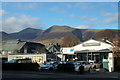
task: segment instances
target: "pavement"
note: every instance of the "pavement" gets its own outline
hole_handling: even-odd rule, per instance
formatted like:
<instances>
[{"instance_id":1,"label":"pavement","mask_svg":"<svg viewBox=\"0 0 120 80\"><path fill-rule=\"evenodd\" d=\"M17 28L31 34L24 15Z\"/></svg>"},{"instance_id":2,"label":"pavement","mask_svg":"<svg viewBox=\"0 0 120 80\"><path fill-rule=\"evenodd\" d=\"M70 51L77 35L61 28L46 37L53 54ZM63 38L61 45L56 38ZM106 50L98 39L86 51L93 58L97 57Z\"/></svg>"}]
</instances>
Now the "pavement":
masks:
<instances>
[{"instance_id":1,"label":"pavement","mask_svg":"<svg viewBox=\"0 0 120 80\"><path fill-rule=\"evenodd\" d=\"M99 72L93 73L85 72L84 74L72 73L55 72L48 72L34 71L2 71L2 80L120 80L120 73L115 72L109 73L111 72Z\"/></svg>"}]
</instances>

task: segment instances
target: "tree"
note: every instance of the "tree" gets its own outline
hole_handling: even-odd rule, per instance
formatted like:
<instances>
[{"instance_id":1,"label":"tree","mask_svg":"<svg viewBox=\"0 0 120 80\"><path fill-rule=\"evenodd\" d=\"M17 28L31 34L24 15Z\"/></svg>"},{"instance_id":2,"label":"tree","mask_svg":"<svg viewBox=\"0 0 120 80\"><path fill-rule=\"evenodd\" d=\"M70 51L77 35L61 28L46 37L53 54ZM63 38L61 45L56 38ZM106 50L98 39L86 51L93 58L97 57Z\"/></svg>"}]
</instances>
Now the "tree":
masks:
<instances>
[{"instance_id":1,"label":"tree","mask_svg":"<svg viewBox=\"0 0 120 80\"><path fill-rule=\"evenodd\" d=\"M74 46L79 43L79 41L77 37L75 35L71 34L70 35L66 35L63 39L62 43L62 47L70 47Z\"/></svg>"},{"instance_id":2,"label":"tree","mask_svg":"<svg viewBox=\"0 0 120 80\"><path fill-rule=\"evenodd\" d=\"M109 29L106 29L102 31L96 33L95 38L98 39L102 39L107 38L111 41L113 38L114 36L115 38L113 30Z\"/></svg>"},{"instance_id":3,"label":"tree","mask_svg":"<svg viewBox=\"0 0 120 80\"><path fill-rule=\"evenodd\" d=\"M116 53L120 53L120 37L118 38L116 38L112 40L113 46L113 52Z\"/></svg>"}]
</instances>

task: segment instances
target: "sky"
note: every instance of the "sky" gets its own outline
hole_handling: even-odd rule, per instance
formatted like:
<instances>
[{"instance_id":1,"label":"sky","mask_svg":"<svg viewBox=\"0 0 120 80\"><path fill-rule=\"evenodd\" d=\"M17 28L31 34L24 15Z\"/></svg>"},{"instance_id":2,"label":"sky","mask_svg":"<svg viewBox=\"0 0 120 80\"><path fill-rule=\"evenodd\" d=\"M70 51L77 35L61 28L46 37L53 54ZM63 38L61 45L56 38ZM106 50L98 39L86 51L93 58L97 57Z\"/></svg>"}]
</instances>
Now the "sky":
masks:
<instances>
[{"instance_id":1,"label":"sky","mask_svg":"<svg viewBox=\"0 0 120 80\"><path fill-rule=\"evenodd\" d=\"M118 29L118 3L116 2L3 2L2 5L2 9L0 10L0 14L2 18L2 19L0 22L1 25L2 23L2 31L4 31L8 33L12 33L20 31L26 28L31 28L42 29L44 30L54 25L66 25L74 28L85 29Z\"/></svg>"}]
</instances>

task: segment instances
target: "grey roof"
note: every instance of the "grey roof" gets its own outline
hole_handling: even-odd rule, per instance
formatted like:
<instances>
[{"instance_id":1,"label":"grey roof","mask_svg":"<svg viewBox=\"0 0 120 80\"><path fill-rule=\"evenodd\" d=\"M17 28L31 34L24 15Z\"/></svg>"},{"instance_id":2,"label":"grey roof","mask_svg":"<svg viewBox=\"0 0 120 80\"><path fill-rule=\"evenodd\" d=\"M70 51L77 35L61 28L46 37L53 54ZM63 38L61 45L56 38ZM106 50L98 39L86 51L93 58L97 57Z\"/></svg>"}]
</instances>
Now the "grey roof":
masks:
<instances>
[{"instance_id":1,"label":"grey roof","mask_svg":"<svg viewBox=\"0 0 120 80\"><path fill-rule=\"evenodd\" d=\"M54 53L55 52L59 52L60 51L60 47L57 43L56 45L53 45L47 46L47 50L50 52Z\"/></svg>"},{"instance_id":2,"label":"grey roof","mask_svg":"<svg viewBox=\"0 0 120 80\"><path fill-rule=\"evenodd\" d=\"M4 41L1 43L0 44L0 50L19 50L24 46L26 42L22 41L12 40L7 40L9 41Z\"/></svg>"}]
</instances>

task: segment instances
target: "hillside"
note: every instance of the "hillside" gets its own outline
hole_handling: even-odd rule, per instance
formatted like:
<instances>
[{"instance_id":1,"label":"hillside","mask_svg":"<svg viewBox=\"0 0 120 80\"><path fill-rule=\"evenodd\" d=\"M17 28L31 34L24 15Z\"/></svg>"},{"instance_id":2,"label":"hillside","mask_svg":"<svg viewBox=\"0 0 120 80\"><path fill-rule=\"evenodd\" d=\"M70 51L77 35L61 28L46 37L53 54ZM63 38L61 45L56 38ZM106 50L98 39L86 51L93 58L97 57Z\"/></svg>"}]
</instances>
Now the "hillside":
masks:
<instances>
[{"instance_id":1,"label":"hillside","mask_svg":"<svg viewBox=\"0 0 120 80\"><path fill-rule=\"evenodd\" d=\"M29 40L43 43L44 44L56 43L60 43L61 44L63 39L64 39L65 36L71 35L76 37L79 42L82 42L91 38L98 39L96 40L101 40L106 37L111 38L119 37L117 36L120 35L120 30L106 29L80 29L72 28L68 26L61 26L55 25L53 26L52 26L49 28L45 30L36 29L30 28L28 28L16 33L12 33L10 34L4 32L0 32L0 35L2 35L2 39L5 40L16 39Z\"/></svg>"},{"instance_id":2,"label":"hillside","mask_svg":"<svg viewBox=\"0 0 120 80\"><path fill-rule=\"evenodd\" d=\"M9 35L10 39L20 39L27 40L31 40L35 39L38 35L39 34L43 31L42 30L30 28L27 28L21 31L16 33L12 33Z\"/></svg>"}]
</instances>

